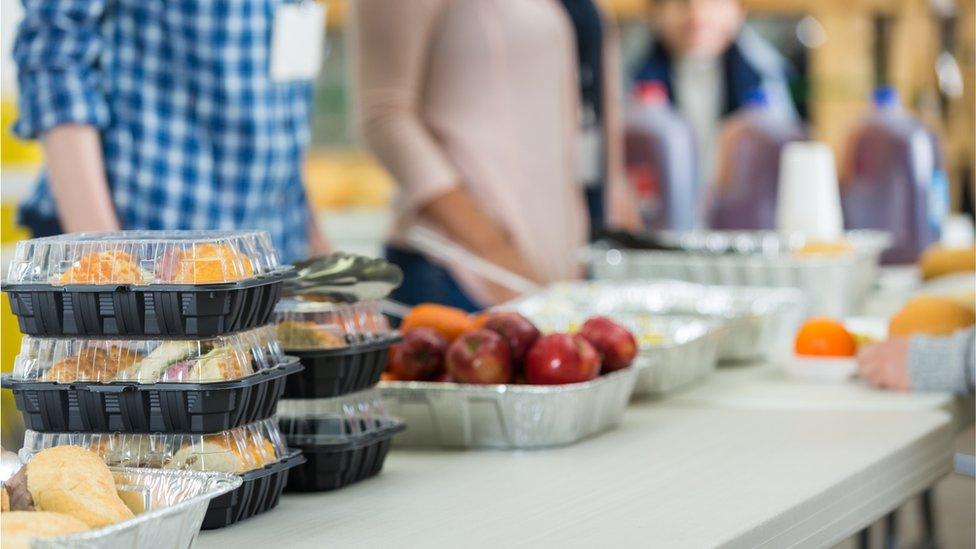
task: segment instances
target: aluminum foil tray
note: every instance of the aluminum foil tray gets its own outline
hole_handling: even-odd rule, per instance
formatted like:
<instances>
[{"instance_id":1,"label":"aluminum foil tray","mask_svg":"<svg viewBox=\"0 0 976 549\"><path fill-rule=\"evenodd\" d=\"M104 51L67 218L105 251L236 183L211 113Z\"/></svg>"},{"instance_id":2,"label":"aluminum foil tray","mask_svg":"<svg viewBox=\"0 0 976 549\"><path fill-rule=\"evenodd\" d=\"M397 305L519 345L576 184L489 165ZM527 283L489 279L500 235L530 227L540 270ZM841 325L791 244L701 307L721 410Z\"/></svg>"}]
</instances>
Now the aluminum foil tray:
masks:
<instances>
[{"instance_id":1,"label":"aluminum foil tray","mask_svg":"<svg viewBox=\"0 0 976 549\"><path fill-rule=\"evenodd\" d=\"M853 249L848 254L804 253L802 239L784 237L770 232L712 232L666 233L663 239L681 250L626 250L607 245L596 245L586 255L595 279L602 280L641 279L674 279L707 284L738 286L791 287L803 290L810 300L811 313L841 317L858 313L877 279L880 256L891 241L887 234L875 231L851 231L844 237Z\"/></svg>"},{"instance_id":2,"label":"aluminum foil tray","mask_svg":"<svg viewBox=\"0 0 976 549\"><path fill-rule=\"evenodd\" d=\"M642 281L614 281L566 282L553 285L541 292L514 301L502 307L515 309L530 318L539 315L573 315L582 318L594 315L618 316L625 315L651 315L693 317L719 322L718 361L729 363L786 356L790 353L793 336L809 307L806 297L801 291L791 288L749 288L725 286L711 286L672 280Z\"/></svg>"},{"instance_id":3,"label":"aluminum foil tray","mask_svg":"<svg viewBox=\"0 0 976 549\"><path fill-rule=\"evenodd\" d=\"M190 547L195 540L211 500L239 488L243 480L240 476L229 474L121 467L113 469L121 498L137 513L135 518L110 526L77 534L52 538L36 539L31 542L32 549L95 548L168 549Z\"/></svg>"},{"instance_id":4,"label":"aluminum foil tray","mask_svg":"<svg viewBox=\"0 0 976 549\"><path fill-rule=\"evenodd\" d=\"M704 380L716 369L718 347L721 337L722 324L701 318L639 314L617 314L613 318L633 332L638 342L638 353L633 365L638 372L633 397L661 396ZM543 332L560 331L576 332L588 315L572 314L526 314Z\"/></svg>"},{"instance_id":5,"label":"aluminum foil tray","mask_svg":"<svg viewBox=\"0 0 976 549\"><path fill-rule=\"evenodd\" d=\"M476 385L429 382L381 382L380 389L389 413L405 420L409 428L393 441L398 446L524 449L566 445L615 427L620 421L631 395L637 375L637 369L629 368L584 383L555 386L521 385Z\"/></svg>"}]
</instances>

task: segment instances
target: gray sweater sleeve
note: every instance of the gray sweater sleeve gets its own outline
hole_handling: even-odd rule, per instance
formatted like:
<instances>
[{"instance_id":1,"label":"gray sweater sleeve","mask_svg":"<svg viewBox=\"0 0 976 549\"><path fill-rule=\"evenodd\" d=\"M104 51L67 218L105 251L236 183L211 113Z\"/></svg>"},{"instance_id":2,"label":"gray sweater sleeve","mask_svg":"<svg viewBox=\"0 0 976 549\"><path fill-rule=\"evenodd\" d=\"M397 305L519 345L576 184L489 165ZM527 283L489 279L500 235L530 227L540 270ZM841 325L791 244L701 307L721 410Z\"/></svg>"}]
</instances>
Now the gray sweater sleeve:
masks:
<instances>
[{"instance_id":1,"label":"gray sweater sleeve","mask_svg":"<svg viewBox=\"0 0 976 549\"><path fill-rule=\"evenodd\" d=\"M945 337L915 336L910 339L907 365L909 378L913 391L936 391L960 393L973 393L976 374L976 355L974 355L974 339L976 335L972 327Z\"/></svg>"}]
</instances>

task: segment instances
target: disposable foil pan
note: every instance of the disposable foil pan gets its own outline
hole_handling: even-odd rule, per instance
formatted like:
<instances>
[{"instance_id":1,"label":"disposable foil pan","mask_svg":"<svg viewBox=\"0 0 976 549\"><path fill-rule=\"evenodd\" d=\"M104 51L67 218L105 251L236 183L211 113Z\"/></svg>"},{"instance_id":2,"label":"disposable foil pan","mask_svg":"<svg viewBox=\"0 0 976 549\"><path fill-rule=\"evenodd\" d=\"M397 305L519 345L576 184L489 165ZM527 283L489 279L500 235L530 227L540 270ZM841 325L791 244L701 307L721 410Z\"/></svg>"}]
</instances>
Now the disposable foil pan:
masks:
<instances>
[{"instance_id":1,"label":"disposable foil pan","mask_svg":"<svg viewBox=\"0 0 976 549\"><path fill-rule=\"evenodd\" d=\"M633 365L638 372L633 397L661 396L703 380L713 373L716 367L718 347L724 326L717 322L701 318L674 316L660 316L637 313L622 313L614 315L615 320L630 330L636 337L638 344L638 352ZM542 331L576 331L588 315L577 314L526 314Z\"/></svg>"},{"instance_id":2,"label":"disposable foil pan","mask_svg":"<svg viewBox=\"0 0 976 549\"><path fill-rule=\"evenodd\" d=\"M891 241L887 234L875 231L853 231L844 236L853 249L850 253L802 253L802 241L767 232L695 232L668 235L668 242L681 250L628 250L606 245L598 245L590 249L586 255L595 279L603 280L640 279L674 279L707 284L738 286L793 287L804 291L809 299L812 313L840 317L857 314L877 279L880 256Z\"/></svg>"},{"instance_id":3,"label":"disposable foil pan","mask_svg":"<svg viewBox=\"0 0 976 549\"><path fill-rule=\"evenodd\" d=\"M751 288L724 286L710 286L673 280L629 281L612 281L567 282L555 284L540 292L506 304L503 308L512 308L531 318L540 315L574 315L580 318L596 315L615 317L623 315L652 315L692 317L719 322L718 360L727 363L785 356L789 354L794 333L808 310L808 301L801 291L791 288Z\"/></svg>"},{"instance_id":4,"label":"disposable foil pan","mask_svg":"<svg viewBox=\"0 0 976 549\"><path fill-rule=\"evenodd\" d=\"M525 385L477 385L429 382L381 382L380 388L389 414L405 419L409 428L393 440L395 445L404 446L522 449L566 445L615 427L620 421L631 395L637 375L637 369L627 368L584 383L553 386Z\"/></svg>"},{"instance_id":5,"label":"disposable foil pan","mask_svg":"<svg viewBox=\"0 0 976 549\"><path fill-rule=\"evenodd\" d=\"M171 549L190 547L196 539L210 500L238 488L243 481L239 475L186 471L119 467L113 469L120 496L137 513L135 518L113 525L81 533L51 538L33 539L31 549L94 548Z\"/></svg>"}]
</instances>

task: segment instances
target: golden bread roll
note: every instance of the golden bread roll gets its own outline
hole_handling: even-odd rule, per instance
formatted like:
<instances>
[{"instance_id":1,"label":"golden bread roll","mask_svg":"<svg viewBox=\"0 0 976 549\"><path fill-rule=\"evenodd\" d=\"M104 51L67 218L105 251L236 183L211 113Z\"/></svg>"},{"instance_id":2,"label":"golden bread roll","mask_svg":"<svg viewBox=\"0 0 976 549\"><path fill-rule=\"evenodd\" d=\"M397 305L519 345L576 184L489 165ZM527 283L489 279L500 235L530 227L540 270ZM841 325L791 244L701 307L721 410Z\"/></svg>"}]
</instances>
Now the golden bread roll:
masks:
<instances>
[{"instance_id":1,"label":"golden bread roll","mask_svg":"<svg viewBox=\"0 0 976 549\"><path fill-rule=\"evenodd\" d=\"M3 513L0 517L0 535L4 549L30 549L32 538L44 538L62 536L86 531L90 529L88 525L74 517L60 513L36 511L15 511Z\"/></svg>"},{"instance_id":2,"label":"golden bread roll","mask_svg":"<svg viewBox=\"0 0 976 549\"><path fill-rule=\"evenodd\" d=\"M112 473L96 453L76 446L59 446L44 450L34 456L27 465L27 487L38 511L52 511L70 515L95 528L104 526L134 517L132 512L118 496Z\"/></svg>"},{"instance_id":3,"label":"golden bread roll","mask_svg":"<svg viewBox=\"0 0 976 549\"><path fill-rule=\"evenodd\" d=\"M8 493L5 487L0 488L0 511L5 512L10 511L10 502Z\"/></svg>"},{"instance_id":4,"label":"golden bread roll","mask_svg":"<svg viewBox=\"0 0 976 549\"><path fill-rule=\"evenodd\" d=\"M954 273L976 271L976 248L946 248L939 245L934 245L926 250L922 255L919 261L919 266L922 278L926 280Z\"/></svg>"},{"instance_id":5,"label":"golden bread roll","mask_svg":"<svg viewBox=\"0 0 976 549\"><path fill-rule=\"evenodd\" d=\"M113 381L123 372L127 370L140 358L137 353L125 348L111 347L107 350L89 347L84 349L77 355L66 358L56 363L40 377L42 381L52 381L67 383L81 380L88 381Z\"/></svg>"},{"instance_id":6,"label":"golden bread roll","mask_svg":"<svg viewBox=\"0 0 976 549\"><path fill-rule=\"evenodd\" d=\"M818 241L814 240L808 242L802 247L796 250L793 254L798 256L817 255L841 255L851 253L854 249L851 244L845 241Z\"/></svg>"},{"instance_id":7,"label":"golden bread roll","mask_svg":"<svg viewBox=\"0 0 976 549\"><path fill-rule=\"evenodd\" d=\"M963 306L951 299L931 296L920 296L909 301L889 322L889 337L908 337L915 334L924 334L938 336L949 335L958 330L973 325L976 321L976 317L972 309Z\"/></svg>"}]
</instances>

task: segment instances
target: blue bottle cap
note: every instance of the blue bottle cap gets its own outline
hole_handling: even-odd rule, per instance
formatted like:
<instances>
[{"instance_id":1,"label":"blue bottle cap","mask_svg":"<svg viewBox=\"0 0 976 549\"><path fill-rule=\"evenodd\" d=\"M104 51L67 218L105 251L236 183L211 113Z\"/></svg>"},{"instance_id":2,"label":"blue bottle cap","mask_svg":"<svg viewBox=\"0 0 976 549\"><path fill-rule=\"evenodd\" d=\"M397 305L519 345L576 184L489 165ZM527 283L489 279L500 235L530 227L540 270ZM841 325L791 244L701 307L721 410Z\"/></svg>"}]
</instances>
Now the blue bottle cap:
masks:
<instances>
[{"instance_id":1,"label":"blue bottle cap","mask_svg":"<svg viewBox=\"0 0 976 549\"><path fill-rule=\"evenodd\" d=\"M753 107L765 107L769 105L769 98L765 89L760 86L750 89L745 98L745 105Z\"/></svg>"},{"instance_id":2,"label":"blue bottle cap","mask_svg":"<svg viewBox=\"0 0 976 549\"><path fill-rule=\"evenodd\" d=\"M872 98L874 105L878 107L885 107L896 106L900 104L900 99L897 89L889 85L884 85L876 88L873 93Z\"/></svg>"}]
</instances>

